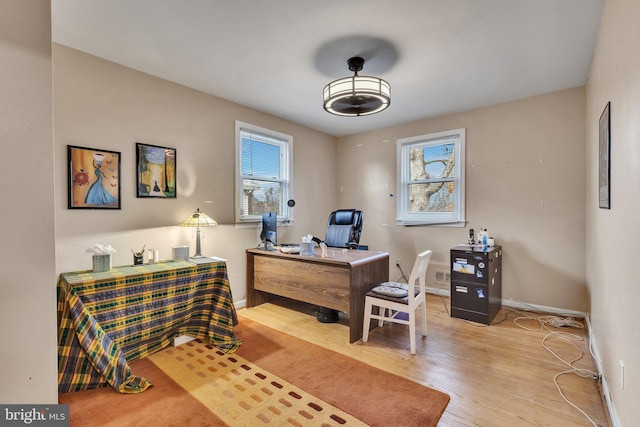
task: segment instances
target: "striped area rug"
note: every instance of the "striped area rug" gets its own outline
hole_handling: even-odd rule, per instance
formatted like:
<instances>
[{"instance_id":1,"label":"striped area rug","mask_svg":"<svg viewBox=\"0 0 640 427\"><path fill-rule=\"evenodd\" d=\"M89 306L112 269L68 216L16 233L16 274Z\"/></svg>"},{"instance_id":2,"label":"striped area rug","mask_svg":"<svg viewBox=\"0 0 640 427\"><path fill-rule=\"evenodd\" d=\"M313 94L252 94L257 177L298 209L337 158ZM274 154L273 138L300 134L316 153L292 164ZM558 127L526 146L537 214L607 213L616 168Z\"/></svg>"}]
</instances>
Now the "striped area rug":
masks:
<instances>
[{"instance_id":1,"label":"striped area rug","mask_svg":"<svg viewBox=\"0 0 640 427\"><path fill-rule=\"evenodd\" d=\"M154 385L141 394L120 394L109 388L60 394L60 403L70 403L71 426L246 426L250 427L269 426L406 426L435 427L448 403L449 395L365 364L356 360L267 327L242 317L234 333L245 341L235 354L225 354L203 341L192 341L177 347L168 347L146 358L132 362L131 367L137 375L144 375Z\"/></svg>"},{"instance_id":2,"label":"striped area rug","mask_svg":"<svg viewBox=\"0 0 640 427\"><path fill-rule=\"evenodd\" d=\"M368 425L343 411L327 403L276 375L235 354L226 354L198 339L174 348L170 348L150 356L151 361L226 423L232 426L245 426L249 427L261 425L292 426L364 426Z\"/></svg>"}]
</instances>

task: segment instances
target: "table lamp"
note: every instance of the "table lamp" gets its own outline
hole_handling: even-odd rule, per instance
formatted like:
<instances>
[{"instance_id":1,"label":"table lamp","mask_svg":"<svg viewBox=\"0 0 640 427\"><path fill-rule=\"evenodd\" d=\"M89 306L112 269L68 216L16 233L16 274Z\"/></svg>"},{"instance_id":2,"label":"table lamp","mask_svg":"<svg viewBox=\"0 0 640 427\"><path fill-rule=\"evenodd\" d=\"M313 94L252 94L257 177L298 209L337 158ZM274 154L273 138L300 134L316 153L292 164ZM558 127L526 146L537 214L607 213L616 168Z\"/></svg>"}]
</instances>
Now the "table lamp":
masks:
<instances>
[{"instance_id":1,"label":"table lamp","mask_svg":"<svg viewBox=\"0 0 640 427\"><path fill-rule=\"evenodd\" d=\"M180 226L185 227L197 227L196 248L196 254L190 258L205 258L201 253L200 232L200 227L206 227L218 225L216 221L204 213L200 212L199 207L195 212L179 224Z\"/></svg>"}]
</instances>

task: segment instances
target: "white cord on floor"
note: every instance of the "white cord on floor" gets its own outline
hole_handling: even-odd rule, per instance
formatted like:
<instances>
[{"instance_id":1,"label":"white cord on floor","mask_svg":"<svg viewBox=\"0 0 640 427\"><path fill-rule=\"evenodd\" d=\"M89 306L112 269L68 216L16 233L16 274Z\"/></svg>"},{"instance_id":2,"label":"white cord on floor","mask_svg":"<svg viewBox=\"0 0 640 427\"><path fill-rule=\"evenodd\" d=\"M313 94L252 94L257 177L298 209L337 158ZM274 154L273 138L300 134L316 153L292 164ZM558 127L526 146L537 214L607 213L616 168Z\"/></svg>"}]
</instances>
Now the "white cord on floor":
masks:
<instances>
[{"instance_id":1,"label":"white cord on floor","mask_svg":"<svg viewBox=\"0 0 640 427\"><path fill-rule=\"evenodd\" d=\"M583 357L583 352L574 342L583 340L583 338L575 334L551 330L549 326L557 328L566 327L577 329L583 329L584 325L571 317L564 318L556 316L540 316L535 318L515 310L512 310L522 315L522 316L514 319L514 323L521 328L530 331L542 331L547 330L549 333L543 338L541 343L544 348L560 361L568 366L567 370L560 372L554 376L554 383L563 400L580 412L595 427L599 427L592 418L576 405L567 399L562 390L558 382L559 377L566 374L573 374L585 378L598 379L598 374L588 369L577 368L572 365ZM557 338L571 345L577 350L578 354L573 360L569 361L565 360L550 348L546 343L550 338ZM518 322L525 319L539 322L539 328L531 328L523 326Z\"/></svg>"}]
</instances>

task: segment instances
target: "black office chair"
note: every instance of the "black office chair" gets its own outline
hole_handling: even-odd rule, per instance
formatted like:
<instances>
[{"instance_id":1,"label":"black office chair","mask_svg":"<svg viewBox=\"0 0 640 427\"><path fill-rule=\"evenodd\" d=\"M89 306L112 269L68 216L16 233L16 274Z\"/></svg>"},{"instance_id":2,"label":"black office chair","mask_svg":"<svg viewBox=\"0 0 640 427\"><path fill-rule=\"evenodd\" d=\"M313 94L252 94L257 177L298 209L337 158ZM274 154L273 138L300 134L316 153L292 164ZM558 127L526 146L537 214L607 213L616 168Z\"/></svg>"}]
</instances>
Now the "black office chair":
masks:
<instances>
[{"instance_id":1,"label":"black office chair","mask_svg":"<svg viewBox=\"0 0 640 427\"><path fill-rule=\"evenodd\" d=\"M324 242L327 246L354 249L358 249L363 223L363 215L362 211L354 209L343 209L332 212L329 216L328 221L328 227ZM339 311L324 307L319 307L316 316L318 321L325 323L336 323L339 319ZM317 241L320 239L313 239Z\"/></svg>"},{"instance_id":2,"label":"black office chair","mask_svg":"<svg viewBox=\"0 0 640 427\"><path fill-rule=\"evenodd\" d=\"M332 212L329 216L328 223L328 227L325 239L326 245L332 247L340 247L357 249L362 231L363 219L363 215L362 211L354 209L345 209Z\"/></svg>"}]
</instances>

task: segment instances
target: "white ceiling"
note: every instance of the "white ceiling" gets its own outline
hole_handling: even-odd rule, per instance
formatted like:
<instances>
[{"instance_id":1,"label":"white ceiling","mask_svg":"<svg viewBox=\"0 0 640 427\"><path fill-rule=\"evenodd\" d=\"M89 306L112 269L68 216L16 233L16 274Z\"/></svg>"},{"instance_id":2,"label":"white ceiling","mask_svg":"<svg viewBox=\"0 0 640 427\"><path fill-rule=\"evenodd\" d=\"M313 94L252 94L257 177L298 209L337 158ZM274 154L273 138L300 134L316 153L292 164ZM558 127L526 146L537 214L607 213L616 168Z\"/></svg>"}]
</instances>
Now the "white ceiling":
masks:
<instances>
[{"instance_id":1,"label":"white ceiling","mask_svg":"<svg viewBox=\"0 0 640 427\"><path fill-rule=\"evenodd\" d=\"M341 136L578 86L586 83L604 0L218 0L51 0L53 41L162 78L287 119L332 135ZM350 56L363 56L366 61L361 75L374 75L384 78L391 84L392 102L387 110L371 116L350 118L334 116L324 111L322 104L322 89L329 81L351 75L346 63Z\"/></svg>"}]
</instances>

